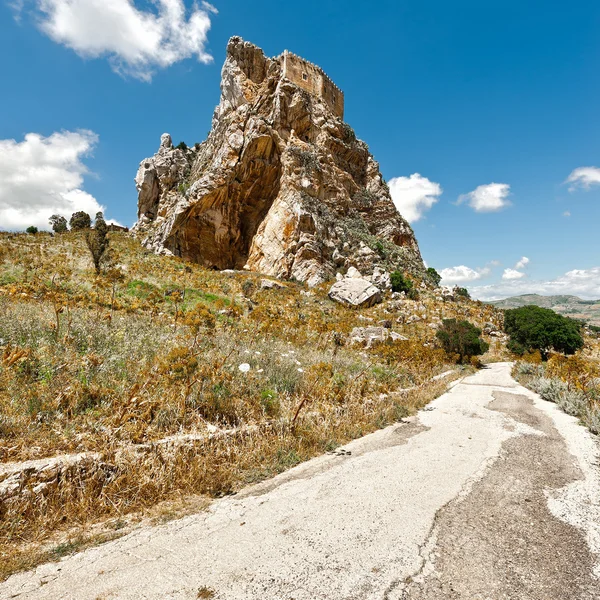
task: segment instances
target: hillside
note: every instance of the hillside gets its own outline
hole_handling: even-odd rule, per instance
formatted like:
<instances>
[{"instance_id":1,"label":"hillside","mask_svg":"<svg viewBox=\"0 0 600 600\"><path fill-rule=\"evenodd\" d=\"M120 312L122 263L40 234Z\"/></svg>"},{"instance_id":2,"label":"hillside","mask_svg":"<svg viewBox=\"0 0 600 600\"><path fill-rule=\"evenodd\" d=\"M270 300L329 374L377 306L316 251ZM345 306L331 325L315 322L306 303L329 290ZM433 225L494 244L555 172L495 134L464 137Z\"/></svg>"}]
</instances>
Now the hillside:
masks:
<instances>
[{"instance_id":1,"label":"hillside","mask_svg":"<svg viewBox=\"0 0 600 600\"><path fill-rule=\"evenodd\" d=\"M218 272L183 260L148 252L129 234L110 232L110 259L97 276L82 231L59 235L0 234L0 504L2 515L0 530L0 576L52 556L59 544L82 544L94 523L109 523L107 536L120 535L136 517L167 503L169 515L189 497L213 497L231 493L247 483L260 480L409 415L445 390L448 379L433 380L434 376L457 370L436 343L435 334L442 318L466 318L482 327L489 322L499 327L501 316L493 307L462 298L444 299L439 290L415 281L418 291L415 300L386 291L378 305L353 310L327 297L331 282L311 288L296 282L282 282L246 271ZM388 342L365 344L365 326ZM487 337L495 351L500 340Z\"/></svg>"},{"instance_id":2,"label":"hillside","mask_svg":"<svg viewBox=\"0 0 600 600\"><path fill-rule=\"evenodd\" d=\"M600 326L600 300L583 300L577 296L567 295L544 296L536 294L529 294L511 297L502 300L490 302L493 306L503 309L517 308L528 305L536 305L545 308L549 308L562 315L577 319L581 319L593 325Z\"/></svg>"}]
</instances>

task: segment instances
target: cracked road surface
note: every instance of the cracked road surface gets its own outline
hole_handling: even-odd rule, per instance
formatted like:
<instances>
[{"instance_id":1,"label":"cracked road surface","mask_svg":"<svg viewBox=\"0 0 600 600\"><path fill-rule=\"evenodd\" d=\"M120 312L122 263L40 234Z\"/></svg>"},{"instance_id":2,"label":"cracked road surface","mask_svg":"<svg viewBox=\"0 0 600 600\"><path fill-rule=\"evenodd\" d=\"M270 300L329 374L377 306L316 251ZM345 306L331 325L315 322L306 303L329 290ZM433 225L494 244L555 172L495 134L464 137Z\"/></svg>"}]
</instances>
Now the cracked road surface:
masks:
<instances>
[{"instance_id":1,"label":"cracked road surface","mask_svg":"<svg viewBox=\"0 0 600 600\"><path fill-rule=\"evenodd\" d=\"M356 599L581 600L600 599L600 475L598 441L576 421L512 380L510 363L496 363L461 382L412 419L350 443L341 452L316 459L236 495L214 502L208 511L157 527L135 531L127 537L15 576L0 585L0 598L39 599L177 599L352 600Z\"/></svg>"}]
</instances>

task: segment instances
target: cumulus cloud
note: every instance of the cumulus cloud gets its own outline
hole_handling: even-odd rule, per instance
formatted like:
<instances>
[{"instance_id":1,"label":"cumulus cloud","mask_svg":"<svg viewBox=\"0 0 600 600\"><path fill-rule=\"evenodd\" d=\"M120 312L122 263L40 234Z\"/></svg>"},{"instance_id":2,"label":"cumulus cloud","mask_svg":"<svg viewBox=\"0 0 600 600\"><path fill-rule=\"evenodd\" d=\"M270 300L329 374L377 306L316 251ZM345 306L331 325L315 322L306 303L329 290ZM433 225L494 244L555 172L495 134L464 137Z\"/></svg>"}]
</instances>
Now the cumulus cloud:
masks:
<instances>
[{"instance_id":1,"label":"cumulus cloud","mask_svg":"<svg viewBox=\"0 0 600 600\"><path fill-rule=\"evenodd\" d=\"M523 269L530 263L530 259L527 257L523 256L516 264L514 268L518 270L519 269Z\"/></svg>"},{"instance_id":2,"label":"cumulus cloud","mask_svg":"<svg viewBox=\"0 0 600 600\"><path fill-rule=\"evenodd\" d=\"M68 218L73 212L83 210L93 217L96 212L105 210L94 197L82 189L84 175L89 171L81 159L90 155L99 138L93 131L80 130L75 132L66 131L54 133L47 138L35 133L28 133L22 142L10 139L0 140L0 230L22 230L31 224L41 229L49 229L48 219L53 214L61 214Z\"/></svg>"},{"instance_id":3,"label":"cumulus cloud","mask_svg":"<svg viewBox=\"0 0 600 600\"><path fill-rule=\"evenodd\" d=\"M600 168L596 167L581 167L572 171L566 182L571 184L569 190L573 191L580 188L588 190L595 185L600 185Z\"/></svg>"},{"instance_id":4,"label":"cumulus cloud","mask_svg":"<svg viewBox=\"0 0 600 600\"><path fill-rule=\"evenodd\" d=\"M490 184L478 186L475 190L467 194L461 195L458 200L458 204L466 203L477 212L496 212L512 204L508 199L510 192L510 185L502 183L492 183Z\"/></svg>"},{"instance_id":5,"label":"cumulus cloud","mask_svg":"<svg viewBox=\"0 0 600 600\"><path fill-rule=\"evenodd\" d=\"M563 214L563 216L569 218L567 217L571 217L571 212L567 210Z\"/></svg>"},{"instance_id":6,"label":"cumulus cloud","mask_svg":"<svg viewBox=\"0 0 600 600\"><path fill-rule=\"evenodd\" d=\"M408 177L397 177L390 180L389 183L390 192L395 205L403 217L410 223L418 221L438 200L443 191L440 184L433 182L416 172Z\"/></svg>"},{"instance_id":7,"label":"cumulus cloud","mask_svg":"<svg viewBox=\"0 0 600 600\"><path fill-rule=\"evenodd\" d=\"M521 279L525 277L525 273L516 270L514 269L508 268L503 271L502 279L507 280L514 280Z\"/></svg>"},{"instance_id":8,"label":"cumulus cloud","mask_svg":"<svg viewBox=\"0 0 600 600\"><path fill-rule=\"evenodd\" d=\"M575 295L584 299L593 300L600 299L600 266L588 269L578 269L572 270L553 280L544 280L533 281L525 279L505 280L501 283L483 286L470 287L469 291L473 297L483 300L496 300L512 296L535 293L543 295Z\"/></svg>"},{"instance_id":9,"label":"cumulus cloud","mask_svg":"<svg viewBox=\"0 0 600 600\"><path fill-rule=\"evenodd\" d=\"M491 271L489 267L473 269L464 265L443 269L439 272L442 278L442 285L450 285L469 282L478 280L490 274Z\"/></svg>"},{"instance_id":10,"label":"cumulus cloud","mask_svg":"<svg viewBox=\"0 0 600 600\"><path fill-rule=\"evenodd\" d=\"M164 68L184 59L195 57L202 63L212 63L212 57L206 50L207 38L211 25L211 15L218 12L211 4L204 2L188 11L183 0L154 0L155 10L139 9L133 0L19 0L12 5L17 8L16 17L20 18L24 5L32 5L34 15L40 29L54 41L71 49L83 58L94 58L107 57L114 71L122 75L149 81L157 68Z\"/></svg>"}]
</instances>

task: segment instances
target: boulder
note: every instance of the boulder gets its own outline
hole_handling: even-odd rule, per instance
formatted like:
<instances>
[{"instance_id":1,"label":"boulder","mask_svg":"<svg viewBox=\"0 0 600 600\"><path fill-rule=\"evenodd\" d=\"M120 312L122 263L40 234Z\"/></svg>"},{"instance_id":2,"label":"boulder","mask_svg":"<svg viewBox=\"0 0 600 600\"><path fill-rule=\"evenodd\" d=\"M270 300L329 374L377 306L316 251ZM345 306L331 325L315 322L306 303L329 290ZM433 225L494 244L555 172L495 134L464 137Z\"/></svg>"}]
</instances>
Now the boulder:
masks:
<instances>
[{"instance_id":1,"label":"boulder","mask_svg":"<svg viewBox=\"0 0 600 600\"><path fill-rule=\"evenodd\" d=\"M281 289L285 287L283 284L277 281L266 279L261 279L260 284L260 288L263 289Z\"/></svg>"},{"instance_id":2,"label":"boulder","mask_svg":"<svg viewBox=\"0 0 600 600\"><path fill-rule=\"evenodd\" d=\"M333 300L344 304L348 306L357 307L357 306L368 307L380 302L382 298L381 290L365 279L353 278L349 278L336 282L331 288L328 295Z\"/></svg>"}]
</instances>

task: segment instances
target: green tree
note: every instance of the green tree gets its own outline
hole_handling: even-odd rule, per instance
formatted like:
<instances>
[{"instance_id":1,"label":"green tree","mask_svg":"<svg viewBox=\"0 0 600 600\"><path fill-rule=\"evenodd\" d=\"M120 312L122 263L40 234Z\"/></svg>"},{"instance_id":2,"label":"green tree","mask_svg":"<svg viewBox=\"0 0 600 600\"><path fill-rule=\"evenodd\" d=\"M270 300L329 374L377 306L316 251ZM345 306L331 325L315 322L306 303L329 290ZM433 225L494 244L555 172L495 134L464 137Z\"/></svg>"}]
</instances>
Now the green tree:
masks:
<instances>
[{"instance_id":1,"label":"green tree","mask_svg":"<svg viewBox=\"0 0 600 600\"><path fill-rule=\"evenodd\" d=\"M461 287L456 286L453 290L455 295L469 299L471 298L470 294L467 288Z\"/></svg>"},{"instance_id":2,"label":"green tree","mask_svg":"<svg viewBox=\"0 0 600 600\"><path fill-rule=\"evenodd\" d=\"M466 320L458 321L455 319L443 320L441 328L437 331L436 335L444 350L450 355L458 355L460 363L474 356L478 356L483 354L489 349L489 345L480 338L481 330Z\"/></svg>"},{"instance_id":3,"label":"green tree","mask_svg":"<svg viewBox=\"0 0 600 600\"><path fill-rule=\"evenodd\" d=\"M426 272L427 276L433 284L437 287L438 287L440 283L442 278L435 268L431 267L429 267Z\"/></svg>"},{"instance_id":4,"label":"green tree","mask_svg":"<svg viewBox=\"0 0 600 600\"><path fill-rule=\"evenodd\" d=\"M560 315L549 309L531 305L505 311L504 330L510 337L508 346L510 350L518 354L522 354L526 351L539 350L545 360L549 351L553 350L567 354L573 354L584 346L584 341L581 332L581 324L574 320Z\"/></svg>"},{"instance_id":5,"label":"green tree","mask_svg":"<svg viewBox=\"0 0 600 600\"><path fill-rule=\"evenodd\" d=\"M91 226L91 220L90 215L83 211L79 211L72 214L69 223L71 230L78 230L89 229Z\"/></svg>"},{"instance_id":6,"label":"green tree","mask_svg":"<svg viewBox=\"0 0 600 600\"><path fill-rule=\"evenodd\" d=\"M402 272L398 271L391 272L390 279L393 292L404 292L408 294L411 290L413 288L413 284L411 280L404 276Z\"/></svg>"},{"instance_id":7,"label":"green tree","mask_svg":"<svg viewBox=\"0 0 600 600\"><path fill-rule=\"evenodd\" d=\"M26 229L26 233L31 234L37 234L38 232L38 228L34 226L30 226Z\"/></svg>"},{"instance_id":8,"label":"green tree","mask_svg":"<svg viewBox=\"0 0 600 600\"><path fill-rule=\"evenodd\" d=\"M95 269L97 274L100 274L101 270L102 259L105 256L109 246L108 227L104 219L102 212L97 212L95 219L94 228L86 232L86 243L91 254Z\"/></svg>"},{"instance_id":9,"label":"green tree","mask_svg":"<svg viewBox=\"0 0 600 600\"><path fill-rule=\"evenodd\" d=\"M183 141L182 141L176 146L176 150L177 149L184 151L188 150L188 148L187 144Z\"/></svg>"},{"instance_id":10,"label":"green tree","mask_svg":"<svg viewBox=\"0 0 600 600\"><path fill-rule=\"evenodd\" d=\"M49 218L49 222L52 227L52 230L56 233L63 233L68 231L68 226L66 218L60 215L55 214Z\"/></svg>"}]
</instances>

